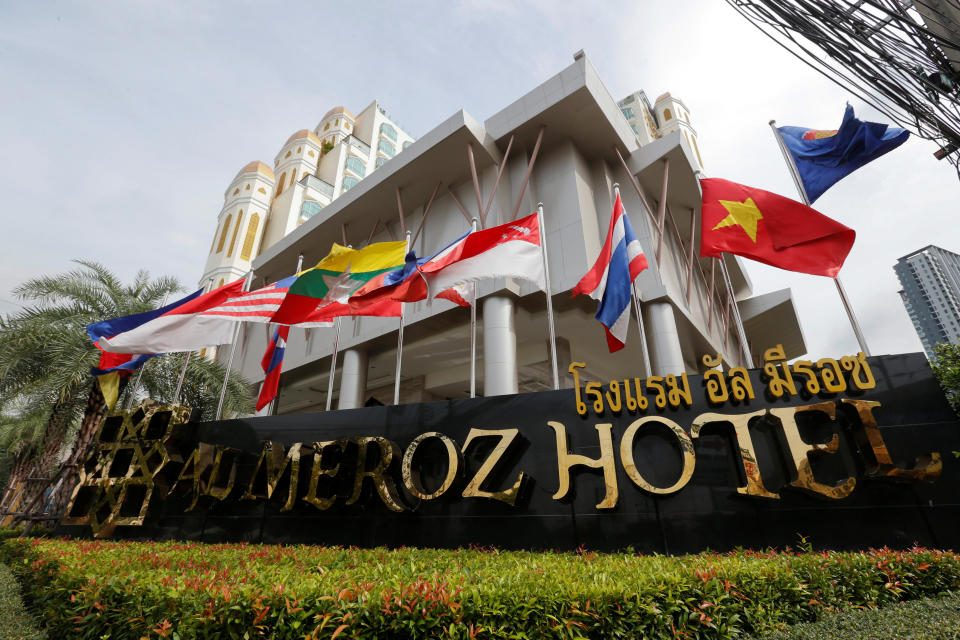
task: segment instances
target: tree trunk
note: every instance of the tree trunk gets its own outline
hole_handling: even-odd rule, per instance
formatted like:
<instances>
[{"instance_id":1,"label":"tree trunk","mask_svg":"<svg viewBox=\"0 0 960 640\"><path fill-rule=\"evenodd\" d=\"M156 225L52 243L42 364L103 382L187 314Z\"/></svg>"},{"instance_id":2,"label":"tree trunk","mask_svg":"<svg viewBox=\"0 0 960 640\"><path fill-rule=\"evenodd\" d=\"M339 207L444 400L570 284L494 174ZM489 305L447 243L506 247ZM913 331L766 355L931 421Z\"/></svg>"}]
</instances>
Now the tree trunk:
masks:
<instances>
[{"instance_id":1,"label":"tree trunk","mask_svg":"<svg viewBox=\"0 0 960 640\"><path fill-rule=\"evenodd\" d=\"M79 432L64 466L65 470L65 475L56 492L51 498L53 502L51 512L56 515L63 516L74 487L78 479L78 473L80 466L86 458L101 423L107 412L107 406L99 385L94 383L90 392Z\"/></svg>"}]
</instances>

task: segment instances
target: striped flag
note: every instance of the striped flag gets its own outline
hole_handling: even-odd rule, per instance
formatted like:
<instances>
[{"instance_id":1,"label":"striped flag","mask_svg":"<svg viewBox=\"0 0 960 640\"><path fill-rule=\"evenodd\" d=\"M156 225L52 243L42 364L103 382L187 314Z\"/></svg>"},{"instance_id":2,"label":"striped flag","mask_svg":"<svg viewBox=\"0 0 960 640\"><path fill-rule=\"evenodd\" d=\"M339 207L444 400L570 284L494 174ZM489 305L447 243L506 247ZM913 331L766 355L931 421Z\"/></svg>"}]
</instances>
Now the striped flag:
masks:
<instances>
[{"instance_id":1,"label":"striped flag","mask_svg":"<svg viewBox=\"0 0 960 640\"><path fill-rule=\"evenodd\" d=\"M275 331L262 360L261 365L266 375L264 379L256 405L256 410L259 411L266 406L277 396L279 379L282 368L282 363L290 326L279 326Z\"/></svg>"},{"instance_id":2,"label":"striped flag","mask_svg":"<svg viewBox=\"0 0 960 640\"><path fill-rule=\"evenodd\" d=\"M595 317L605 326L608 346L611 353L624 348L630 313L633 281L648 265L640 244L634 233L629 218L625 213L620 196L617 194L606 240L594 265L572 290L573 296L584 294L601 301Z\"/></svg>"},{"instance_id":3,"label":"striped flag","mask_svg":"<svg viewBox=\"0 0 960 640\"><path fill-rule=\"evenodd\" d=\"M271 318L284 300L292 284L297 278L298 274L283 279L262 288L241 294L227 299L223 304L205 311L203 315L246 322L256 322L267 323L271 322ZM318 322L298 323L298 326L309 327L327 327L332 326L332 322Z\"/></svg>"}]
</instances>

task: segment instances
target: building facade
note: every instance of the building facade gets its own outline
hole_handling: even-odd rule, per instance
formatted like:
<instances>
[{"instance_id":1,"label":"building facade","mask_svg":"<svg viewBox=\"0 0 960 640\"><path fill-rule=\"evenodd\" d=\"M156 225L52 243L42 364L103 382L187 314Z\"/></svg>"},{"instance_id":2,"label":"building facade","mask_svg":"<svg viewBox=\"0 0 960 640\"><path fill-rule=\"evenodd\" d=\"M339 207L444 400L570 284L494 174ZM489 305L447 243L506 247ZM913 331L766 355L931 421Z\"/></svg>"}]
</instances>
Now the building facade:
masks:
<instances>
[{"instance_id":1,"label":"building facade","mask_svg":"<svg viewBox=\"0 0 960 640\"><path fill-rule=\"evenodd\" d=\"M899 293L929 359L933 359L935 345L941 342L960 343L960 255L935 246L930 245L899 258L894 266L894 270L903 288Z\"/></svg>"},{"instance_id":2,"label":"building facade","mask_svg":"<svg viewBox=\"0 0 960 640\"><path fill-rule=\"evenodd\" d=\"M756 296L739 259L727 257L733 295L728 295L717 260L698 257L701 158L689 112L683 102L666 93L650 105L642 91L616 102L582 51L570 66L482 122L461 109L415 141L397 135L396 145L376 119L360 128L361 115L351 121L352 131L336 129L341 114L330 112L313 132L295 134L279 153L271 174L277 177L264 237L253 256L254 288L290 275L302 254L305 266L318 262L336 241L360 247L370 242L403 239L408 232L417 255L431 255L467 230L475 216L483 228L505 223L535 211L542 201L562 387L573 386L568 364L581 361L580 380L607 380L701 371L704 357L720 357L725 366L752 366L738 340L733 310L739 309L755 362L766 348L782 345L787 358L800 357L806 349L789 289ZM333 406L341 409L393 403L399 323L398 318L341 318L340 329L291 329L275 412L290 413L322 410L326 402L335 334L340 354L334 367ZM525 282L502 279L478 283L477 394L490 396L553 388L544 293ZM471 311L443 300L406 304L399 403L470 397ZM625 349L610 355L593 300L568 293L594 262L603 244L617 186L650 266L637 280L646 338L642 340L634 317ZM234 367L255 384L264 378L260 365L270 329L248 323L241 332ZM292 165L304 149L341 144L330 166ZM364 176L349 169L343 159L354 154L349 138L371 143ZM310 183L321 180L337 198L323 200ZM302 215L307 196L320 204L314 215ZM236 180L227 191L229 199L247 192ZM294 177L294 193L285 194L283 173ZM399 152L395 159L377 164L385 149ZM247 170L237 180L268 178ZM214 253L226 222L222 213Z\"/></svg>"},{"instance_id":3,"label":"building facade","mask_svg":"<svg viewBox=\"0 0 960 640\"><path fill-rule=\"evenodd\" d=\"M272 167L258 161L251 162L242 169L226 189L211 248L200 285L208 289L244 277L256 256L308 220L318 215L335 199L352 188L361 180L412 144L414 138L389 116L376 100L355 116L341 105L328 111L313 130L303 129L292 134L276 154Z\"/></svg>"}]
</instances>

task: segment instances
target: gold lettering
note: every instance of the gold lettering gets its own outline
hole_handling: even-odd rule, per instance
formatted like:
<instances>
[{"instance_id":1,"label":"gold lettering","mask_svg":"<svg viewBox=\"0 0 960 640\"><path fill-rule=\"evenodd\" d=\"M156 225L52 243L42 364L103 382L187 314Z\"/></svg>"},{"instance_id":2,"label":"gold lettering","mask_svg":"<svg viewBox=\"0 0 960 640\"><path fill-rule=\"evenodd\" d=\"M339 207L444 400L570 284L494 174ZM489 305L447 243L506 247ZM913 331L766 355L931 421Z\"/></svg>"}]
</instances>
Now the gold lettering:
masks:
<instances>
[{"instance_id":1,"label":"gold lettering","mask_svg":"<svg viewBox=\"0 0 960 640\"><path fill-rule=\"evenodd\" d=\"M801 439L795 418L796 414L807 412L821 412L826 414L831 420L835 418L836 406L833 402L824 402L798 407L771 409L770 413L779 419L792 456L796 478L790 485L817 495L832 499L840 499L848 496L855 489L856 479L852 477L846 479L834 486L822 484L814 478L809 459L809 454L822 454L835 453L839 446L839 436L835 432L828 443L810 444Z\"/></svg>"},{"instance_id":2,"label":"gold lettering","mask_svg":"<svg viewBox=\"0 0 960 640\"><path fill-rule=\"evenodd\" d=\"M710 423L721 422L730 423L734 429L740 458L746 480L746 486L737 488L737 492L744 495L774 499L780 499L779 494L771 492L765 488L759 468L756 453L748 427L750 420L765 415L765 409L750 413L729 415L717 413L704 413L695 418L690 434L692 438L698 438L702 427Z\"/></svg>"},{"instance_id":3,"label":"gold lettering","mask_svg":"<svg viewBox=\"0 0 960 640\"><path fill-rule=\"evenodd\" d=\"M403 481L410 494L422 500L429 500L437 498L447 491L453 483L459 471L462 459L460 451L452 440L445 435L438 432L427 432L416 437L408 446L403 457L401 468ZM427 493L422 486L419 470L411 468L415 453L420 444L426 439L431 437L438 438L445 446L448 460L446 477L440 487L432 493Z\"/></svg>"},{"instance_id":4,"label":"gold lettering","mask_svg":"<svg viewBox=\"0 0 960 640\"><path fill-rule=\"evenodd\" d=\"M611 412L618 413L622 410L622 403L620 391L620 384L619 380L613 380L608 383L609 389L606 393L607 404L609 405ZM610 395L612 391L613 396Z\"/></svg>"},{"instance_id":5,"label":"gold lettering","mask_svg":"<svg viewBox=\"0 0 960 640\"><path fill-rule=\"evenodd\" d=\"M584 416L587 414L587 407L581 396L579 373L578 369L583 368L587 365L583 362L571 362L568 368L568 372L574 376L574 383L576 403L576 408L579 415Z\"/></svg>"},{"instance_id":6,"label":"gold lettering","mask_svg":"<svg viewBox=\"0 0 960 640\"><path fill-rule=\"evenodd\" d=\"M298 487L300 460L302 443L294 443L287 451L280 442L266 441L264 445L246 492L240 499L246 500L260 498L271 499L286 471L289 469L289 482L288 497L280 511L288 511L293 508L296 498Z\"/></svg>"},{"instance_id":7,"label":"gold lettering","mask_svg":"<svg viewBox=\"0 0 960 640\"><path fill-rule=\"evenodd\" d=\"M646 381L646 386L647 390L653 389L657 389L657 394L654 400L656 407L663 409L667 403L667 398L664 385L663 386L664 378L660 376L649 376Z\"/></svg>"},{"instance_id":8,"label":"gold lettering","mask_svg":"<svg viewBox=\"0 0 960 640\"><path fill-rule=\"evenodd\" d=\"M602 387L601 383L597 382L588 382L585 387L585 394L589 397L594 397L593 406L594 411L599 415L603 413L604 409L603 396L601 391Z\"/></svg>"},{"instance_id":9,"label":"gold lettering","mask_svg":"<svg viewBox=\"0 0 960 640\"><path fill-rule=\"evenodd\" d=\"M320 510L326 510L334 504L337 498L336 494L327 497L319 496L319 485L321 477L335 478L340 469L340 462L330 468L323 468L323 454L325 449L334 446L338 447L341 454L346 450L349 441L346 438L312 443L311 447L313 451L313 463L311 469L311 478L308 491L302 499Z\"/></svg>"},{"instance_id":10,"label":"gold lettering","mask_svg":"<svg viewBox=\"0 0 960 640\"><path fill-rule=\"evenodd\" d=\"M885 477L894 479L932 482L936 480L942 472L943 464L941 456L937 451L917 458L912 469L901 469L895 465L885 443L872 411L874 407L882 406L879 402L862 400L842 399L843 403L852 406L857 410L862 428L858 429L857 440L862 451L869 449L875 461L875 465L866 474L873 477Z\"/></svg>"},{"instance_id":11,"label":"gold lettering","mask_svg":"<svg viewBox=\"0 0 960 640\"><path fill-rule=\"evenodd\" d=\"M572 467L580 465L592 468L599 468L603 470L605 486L605 498L595 506L599 509L609 509L615 507L618 499L618 491L611 433L612 425L608 423L595 425L599 435L601 454L600 459L592 459L582 455L569 453L565 426L560 422L549 421L548 425L554 429L556 438L559 478L559 487L552 499L559 500L565 497L570 489L570 471Z\"/></svg>"},{"instance_id":12,"label":"gold lettering","mask_svg":"<svg viewBox=\"0 0 960 640\"><path fill-rule=\"evenodd\" d=\"M512 486L507 490L493 492L480 489L482 485L519 433L519 429L515 428L511 429L491 430L472 428L462 448L462 452L466 452L472 441L477 438L499 436L500 440L462 492L462 497L484 497L504 502L512 506L516 501L525 474L520 472Z\"/></svg>"},{"instance_id":13,"label":"gold lettering","mask_svg":"<svg viewBox=\"0 0 960 640\"><path fill-rule=\"evenodd\" d=\"M354 488L352 494L345 504L349 505L353 504L360 498L364 479L370 478L380 498L388 508L396 512L403 512L405 508L400 501L393 479L383 475L389 468L393 460L400 457L399 449L395 443L380 436L360 437L352 439L358 444L357 468L354 480ZM369 444L376 444L380 451L380 460L373 469L367 471L367 452Z\"/></svg>"},{"instance_id":14,"label":"gold lettering","mask_svg":"<svg viewBox=\"0 0 960 640\"><path fill-rule=\"evenodd\" d=\"M682 489L691 479L695 466L695 455L692 441L681 426L669 418L656 416L648 416L634 421L627 429L621 440L620 447L620 457L626 473L637 486L648 492L660 495L669 495ZM654 486L644 478L637 468L633 454L633 446L635 437L640 428L649 423L660 423L666 425L676 437L680 448L683 461L682 471L677 481L669 487L663 488Z\"/></svg>"}]
</instances>

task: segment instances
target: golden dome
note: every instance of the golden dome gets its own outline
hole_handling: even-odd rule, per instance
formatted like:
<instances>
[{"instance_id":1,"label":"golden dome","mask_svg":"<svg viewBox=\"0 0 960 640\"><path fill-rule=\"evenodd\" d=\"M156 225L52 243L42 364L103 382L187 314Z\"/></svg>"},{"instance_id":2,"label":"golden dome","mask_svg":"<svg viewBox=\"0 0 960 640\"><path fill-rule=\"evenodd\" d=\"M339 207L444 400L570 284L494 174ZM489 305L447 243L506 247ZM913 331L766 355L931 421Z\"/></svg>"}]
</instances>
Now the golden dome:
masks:
<instances>
[{"instance_id":1,"label":"golden dome","mask_svg":"<svg viewBox=\"0 0 960 640\"><path fill-rule=\"evenodd\" d=\"M259 161L252 161L240 170L235 179L235 180L245 173L258 173L262 174L271 180L275 180L275 175L272 169L267 165Z\"/></svg>"},{"instance_id":2,"label":"golden dome","mask_svg":"<svg viewBox=\"0 0 960 640\"><path fill-rule=\"evenodd\" d=\"M309 139L319 146L321 143L319 137L313 132L307 129L302 129L290 136L284 146L298 139Z\"/></svg>"},{"instance_id":3,"label":"golden dome","mask_svg":"<svg viewBox=\"0 0 960 640\"><path fill-rule=\"evenodd\" d=\"M351 120L355 120L355 116L347 110L342 106L337 106L332 109L325 114L321 120L321 122L334 115L339 114L343 114Z\"/></svg>"},{"instance_id":4,"label":"golden dome","mask_svg":"<svg viewBox=\"0 0 960 640\"><path fill-rule=\"evenodd\" d=\"M665 99L671 98L671 96L670 92L667 92L663 94L656 98L655 103L655 104Z\"/></svg>"}]
</instances>

